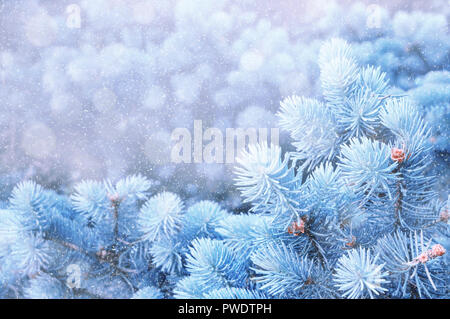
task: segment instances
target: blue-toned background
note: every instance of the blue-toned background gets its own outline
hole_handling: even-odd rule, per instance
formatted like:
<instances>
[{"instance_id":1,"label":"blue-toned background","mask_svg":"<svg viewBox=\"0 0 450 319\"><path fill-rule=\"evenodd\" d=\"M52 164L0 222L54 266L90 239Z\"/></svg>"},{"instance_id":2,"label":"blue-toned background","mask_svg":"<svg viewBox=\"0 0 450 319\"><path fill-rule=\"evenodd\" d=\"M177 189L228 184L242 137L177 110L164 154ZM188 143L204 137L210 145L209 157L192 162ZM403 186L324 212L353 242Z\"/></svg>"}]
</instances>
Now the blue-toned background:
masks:
<instances>
[{"instance_id":1,"label":"blue-toned background","mask_svg":"<svg viewBox=\"0 0 450 319\"><path fill-rule=\"evenodd\" d=\"M241 201L232 184L231 164L174 164L170 162L171 132L176 127L192 129L194 120L202 120L204 126L217 128L278 127L274 115L282 98L294 94L316 97L320 92L317 54L322 41L338 35L351 42L360 63L380 66L388 75L391 84L399 88L394 92L408 91L421 107L424 115L433 125L433 142L436 146L436 163L443 181L441 187L446 188L450 89L448 23L450 8L448 1L300 1L148 0L21 1L0 0L0 152L1 200L6 199L17 181L32 178L45 186L66 192L81 179L115 179L134 173L140 173L158 181L166 189L177 192L183 197L221 200L230 208L240 207ZM287 137L280 135L285 151L290 148Z\"/></svg>"}]
</instances>

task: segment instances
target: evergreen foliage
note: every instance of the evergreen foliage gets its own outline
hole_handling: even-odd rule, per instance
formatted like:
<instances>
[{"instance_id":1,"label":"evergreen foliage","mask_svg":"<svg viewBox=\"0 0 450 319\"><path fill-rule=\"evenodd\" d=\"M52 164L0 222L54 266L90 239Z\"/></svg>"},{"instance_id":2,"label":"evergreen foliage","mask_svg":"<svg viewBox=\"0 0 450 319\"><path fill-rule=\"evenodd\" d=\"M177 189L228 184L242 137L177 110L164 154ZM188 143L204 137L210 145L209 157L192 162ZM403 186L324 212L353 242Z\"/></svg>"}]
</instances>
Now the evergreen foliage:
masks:
<instances>
[{"instance_id":1,"label":"evergreen foliage","mask_svg":"<svg viewBox=\"0 0 450 319\"><path fill-rule=\"evenodd\" d=\"M378 68L360 65L348 42L336 38L325 43L320 50L319 61L323 100L295 96L283 99L278 115L281 127L289 132L295 149L284 154L279 146L264 144L251 145L240 157L235 172L236 186L251 207L247 213L233 214L213 201L200 201L187 206L178 195L167 191L152 192L153 183L141 175L133 175L115 182L83 181L74 187L73 195L66 197L30 181L21 182L13 189L8 201L0 211L0 298L342 298L448 298L448 201L442 202L434 188L436 179L431 169L433 145L429 140L434 131L424 119L417 103L406 94L393 94L389 91L387 75Z\"/></svg>"},{"instance_id":2,"label":"evergreen foliage","mask_svg":"<svg viewBox=\"0 0 450 319\"><path fill-rule=\"evenodd\" d=\"M63 1L1 0L0 5L0 27L2 34L0 45L0 162L0 201L6 201L16 183L36 175L43 186L68 190L84 178L118 180L126 172L138 172L158 181L183 198L226 200L223 204L233 210L240 206L237 192L231 191L233 180L225 166L200 164L195 166L169 163L170 133L179 126L192 131L193 119L202 119L204 127L228 128L276 127L275 113L280 100L293 94L313 97L321 94L320 63L316 63L322 41L338 36L353 44L354 58L342 57L347 63L347 73L355 70L355 61L380 68L381 73L371 68L360 72L361 81L372 81L382 85L372 90L384 90L383 83L369 77L383 74L396 89L390 94L409 95L418 105L419 112L426 117L432 130L431 139L439 156L437 171L447 170L449 106L448 83L450 40L448 30L449 8L447 0L422 1L423 11L412 11L420 1L377 1L365 4L355 1L316 0L273 4L272 0L200 0L130 1L85 0L73 1L80 11L80 28L71 28L67 4ZM302 140L294 136L302 160L329 156L334 142L334 124L329 122L329 113L320 118L311 117L308 109L302 109L304 118L323 123L310 126L317 140L301 144ZM373 129L377 100L360 91L346 107L356 113L361 106L367 121L354 121L344 113L338 124L340 130L356 124L362 134ZM323 84L332 85L341 75L331 72ZM333 91L323 91L324 97L332 97ZM284 150L289 142L281 135ZM360 105L361 98L370 103Z\"/></svg>"}]
</instances>

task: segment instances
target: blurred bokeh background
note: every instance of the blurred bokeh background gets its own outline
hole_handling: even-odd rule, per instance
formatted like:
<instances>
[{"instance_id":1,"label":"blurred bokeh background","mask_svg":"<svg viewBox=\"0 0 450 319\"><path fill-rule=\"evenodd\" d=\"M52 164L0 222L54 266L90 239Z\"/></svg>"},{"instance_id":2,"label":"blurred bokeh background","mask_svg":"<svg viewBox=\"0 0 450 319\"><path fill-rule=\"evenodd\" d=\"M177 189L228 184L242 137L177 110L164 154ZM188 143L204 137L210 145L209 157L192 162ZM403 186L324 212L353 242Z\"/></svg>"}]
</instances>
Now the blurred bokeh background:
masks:
<instances>
[{"instance_id":1,"label":"blurred bokeh background","mask_svg":"<svg viewBox=\"0 0 450 319\"><path fill-rule=\"evenodd\" d=\"M231 207L239 207L240 201L232 186L232 165L218 164L174 164L170 162L171 132L178 127L192 129L194 120L202 120L204 128L215 127L225 132L225 128L277 127L275 115L282 98L293 94L320 97L319 71L316 62L318 49L323 40L338 36L350 41L361 64L375 64L387 72L392 85L414 94L419 102L423 96L420 90L428 73L448 71L450 46L448 30L450 2L445 0L415 1L385 0L380 1L270 0L58 0L0 0L0 199L8 195L12 186L20 180L32 178L45 186L64 191L83 179L116 179L129 174L140 173L159 182L159 187L176 192L186 198L206 198L224 201ZM445 155L448 142L448 82L444 88L435 110L424 110L424 116L437 123L436 143ZM280 142L289 150L289 140L282 133Z\"/></svg>"}]
</instances>

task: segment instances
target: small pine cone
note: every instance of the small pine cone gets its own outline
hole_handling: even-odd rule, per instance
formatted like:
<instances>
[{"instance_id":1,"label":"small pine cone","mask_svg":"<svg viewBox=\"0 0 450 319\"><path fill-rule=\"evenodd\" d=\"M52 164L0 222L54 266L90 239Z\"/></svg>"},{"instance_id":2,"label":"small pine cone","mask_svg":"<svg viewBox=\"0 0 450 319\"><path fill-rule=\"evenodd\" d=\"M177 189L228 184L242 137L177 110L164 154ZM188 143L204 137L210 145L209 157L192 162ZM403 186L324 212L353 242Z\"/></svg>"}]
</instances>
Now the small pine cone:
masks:
<instances>
[{"instance_id":1,"label":"small pine cone","mask_svg":"<svg viewBox=\"0 0 450 319\"><path fill-rule=\"evenodd\" d=\"M352 235L351 241L348 242L347 241L345 245L349 247L353 247L355 245L356 241L356 237Z\"/></svg>"},{"instance_id":2,"label":"small pine cone","mask_svg":"<svg viewBox=\"0 0 450 319\"><path fill-rule=\"evenodd\" d=\"M416 258L417 261L421 263L425 263L429 260L427 252L425 252L421 254L417 257Z\"/></svg>"},{"instance_id":3,"label":"small pine cone","mask_svg":"<svg viewBox=\"0 0 450 319\"><path fill-rule=\"evenodd\" d=\"M120 196L116 193L117 194L108 194L108 197L113 207L114 206L118 206L120 204L121 200Z\"/></svg>"},{"instance_id":4,"label":"small pine cone","mask_svg":"<svg viewBox=\"0 0 450 319\"><path fill-rule=\"evenodd\" d=\"M304 233L305 229L305 222L302 220L298 221L300 222L293 222L288 228L288 233L294 235L294 236L298 236L300 233Z\"/></svg>"},{"instance_id":5,"label":"small pine cone","mask_svg":"<svg viewBox=\"0 0 450 319\"><path fill-rule=\"evenodd\" d=\"M436 244L431 248L430 257L433 258L435 258L444 255L446 252L445 248L441 245L440 244Z\"/></svg>"},{"instance_id":6,"label":"small pine cone","mask_svg":"<svg viewBox=\"0 0 450 319\"><path fill-rule=\"evenodd\" d=\"M403 149L395 148L395 147L391 149L391 159L396 162L401 163L404 161L405 157L406 157L405 152Z\"/></svg>"}]
</instances>

